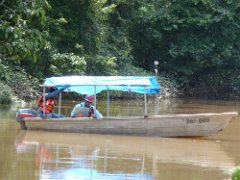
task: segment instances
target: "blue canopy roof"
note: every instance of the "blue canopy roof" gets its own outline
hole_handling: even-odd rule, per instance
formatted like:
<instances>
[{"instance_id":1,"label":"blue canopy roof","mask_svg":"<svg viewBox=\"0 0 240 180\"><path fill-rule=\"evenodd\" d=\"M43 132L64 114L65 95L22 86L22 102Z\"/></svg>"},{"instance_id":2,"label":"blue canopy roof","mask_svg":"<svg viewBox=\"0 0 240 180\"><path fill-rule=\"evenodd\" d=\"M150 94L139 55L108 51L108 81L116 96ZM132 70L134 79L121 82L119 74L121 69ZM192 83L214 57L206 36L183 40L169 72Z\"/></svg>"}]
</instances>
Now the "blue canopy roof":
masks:
<instances>
[{"instance_id":1,"label":"blue canopy roof","mask_svg":"<svg viewBox=\"0 0 240 180\"><path fill-rule=\"evenodd\" d=\"M157 82L156 78L154 77L150 77L128 76L65 76L63 77L56 77L46 78L46 79L43 85L47 87L52 86L59 88L69 85L70 86L67 90L82 94L94 94L96 87L96 93L98 93L105 90L112 90L129 92L144 93L144 87L146 87L146 93L148 94L152 94L159 93L160 91L160 86Z\"/></svg>"}]
</instances>

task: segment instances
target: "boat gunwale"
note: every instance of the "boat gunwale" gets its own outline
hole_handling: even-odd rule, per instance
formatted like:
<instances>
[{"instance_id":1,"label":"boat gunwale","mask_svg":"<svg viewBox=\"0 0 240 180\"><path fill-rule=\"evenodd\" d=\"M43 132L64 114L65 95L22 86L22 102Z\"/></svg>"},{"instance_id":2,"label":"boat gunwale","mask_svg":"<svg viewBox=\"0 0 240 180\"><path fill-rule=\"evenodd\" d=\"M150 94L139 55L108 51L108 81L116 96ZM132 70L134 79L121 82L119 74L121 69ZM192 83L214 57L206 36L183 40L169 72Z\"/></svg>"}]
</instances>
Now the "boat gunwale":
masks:
<instances>
[{"instance_id":1,"label":"boat gunwale","mask_svg":"<svg viewBox=\"0 0 240 180\"><path fill-rule=\"evenodd\" d=\"M85 121L94 120L98 121L111 120L132 120L136 119L141 120L156 119L161 118L159 119L166 118L182 118L187 117L185 118L193 117L197 118L201 117L224 116L232 116L232 118L236 117L238 116L238 112L224 112L220 113L203 113L185 114L170 114L143 116L117 116L105 117L102 119L96 119L92 117L72 117L54 118L50 118L32 117L24 117L23 120L26 121L32 120L51 121Z\"/></svg>"}]
</instances>

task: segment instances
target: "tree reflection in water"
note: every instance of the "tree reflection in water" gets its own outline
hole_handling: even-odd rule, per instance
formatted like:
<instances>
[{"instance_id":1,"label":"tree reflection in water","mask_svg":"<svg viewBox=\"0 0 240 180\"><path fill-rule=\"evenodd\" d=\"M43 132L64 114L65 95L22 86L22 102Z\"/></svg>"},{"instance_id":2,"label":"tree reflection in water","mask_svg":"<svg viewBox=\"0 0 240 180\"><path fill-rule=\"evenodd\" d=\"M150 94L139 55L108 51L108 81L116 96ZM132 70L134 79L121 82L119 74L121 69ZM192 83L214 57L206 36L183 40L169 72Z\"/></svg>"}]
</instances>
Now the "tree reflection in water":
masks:
<instances>
[{"instance_id":1,"label":"tree reflection in water","mask_svg":"<svg viewBox=\"0 0 240 180\"><path fill-rule=\"evenodd\" d=\"M214 179L221 177L229 177L230 170L234 167L234 163L221 148L219 143L210 140L194 139L185 139L142 137L114 136L106 135L73 134L63 133L38 132L28 131L23 137L23 143L29 148L24 148L27 154L27 149L31 152L35 151L35 165L39 174L40 179L148 179L177 178L179 174L185 174L178 179L194 178L196 174L207 179L210 177ZM189 170L194 173L187 172Z\"/></svg>"}]
</instances>

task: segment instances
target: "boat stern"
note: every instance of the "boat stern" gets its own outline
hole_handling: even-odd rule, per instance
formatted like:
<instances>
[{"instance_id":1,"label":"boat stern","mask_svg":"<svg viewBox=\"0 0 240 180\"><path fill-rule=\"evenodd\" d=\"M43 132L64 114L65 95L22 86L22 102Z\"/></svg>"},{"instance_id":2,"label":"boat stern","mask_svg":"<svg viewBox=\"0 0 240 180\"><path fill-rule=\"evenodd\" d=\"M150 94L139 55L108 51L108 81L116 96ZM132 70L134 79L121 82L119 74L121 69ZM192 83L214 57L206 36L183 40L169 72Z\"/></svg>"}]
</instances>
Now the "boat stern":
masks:
<instances>
[{"instance_id":1,"label":"boat stern","mask_svg":"<svg viewBox=\"0 0 240 180\"><path fill-rule=\"evenodd\" d=\"M25 123L24 118L27 117L37 117L37 112L33 109L19 109L16 113L16 120L19 124L20 122L20 125L21 129L25 130L27 129Z\"/></svg>"}]
</instances>

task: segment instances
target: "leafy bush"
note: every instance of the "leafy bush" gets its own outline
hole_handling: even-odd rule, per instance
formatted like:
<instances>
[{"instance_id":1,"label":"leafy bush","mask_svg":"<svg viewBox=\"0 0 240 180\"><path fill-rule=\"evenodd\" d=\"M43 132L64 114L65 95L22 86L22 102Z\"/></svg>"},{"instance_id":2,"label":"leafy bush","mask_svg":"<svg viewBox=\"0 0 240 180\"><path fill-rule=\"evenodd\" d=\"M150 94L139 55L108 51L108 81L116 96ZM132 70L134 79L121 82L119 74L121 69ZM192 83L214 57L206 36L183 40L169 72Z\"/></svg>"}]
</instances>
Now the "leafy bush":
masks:
<instances>
[{"instance_id":1,"label":"leafy bush","mask_svg":"<svg viewBox=\"0 0 240 180\"><path fill-rule=\"evenodd\" d=\"M6 85L2 83L0 83L0 88L1 86L0 93L0 104L11 104L12 102L12 96L13 98L12 92L9 86Z\"/></svg>"},{"instance_id":2,"label":"leafy bush","mask_svg":"<svg viewBox=\"0 0 240 180\"><path fill-rule=\"evenodd\" d=\"M160 85L160 93L159 98L173 98L178 96L179 94L178 89L177 91L178 86L176 81L173 78L173 77L162 74L159 74L157 78L158 82ZM127 76L154 76L156 75L152 72L147 71L142 68L140 68L136 67L131 64L124 64L126 65L122 67L120 73L120 75ZM122 92L117 92L118 93L115 95L123 96L124 98L125 94L128 98L129 97L128 93ZM130 96L140 96L138 95L130 94L132 95Z\"/></svg>"},{"instance_id":3,"label":"leafy bush","mask_svg":"<svg viewBox=\"0 0 240 180\"><path fill-rule=\"evenodd\" d=\"M86 62L84 57L79 57L81 56L76 55L73 53L65 53L59 54L61 53L57 53L52 55L52 58L54 62L51 66L51 71L55 74L61 75L64 74L64 75L69 74L73 74L71 73L78 74L83 74L85 70L86 66Z\"/></svg>"},{"instance_id":4,"label":"leafy bush","mask_svg":"<svg viewBox=\"0 0 240 180\"><path fill-rule=\"evenodd\" d=\"M160 89L161 87L160 92L161 92L160 94L160 98L174 98L178 96L179 96L179 91L177 90L178 86L176 81L171 77L170 76L166 76L160 75L158 79L159 85L160 83Z\"/></svg>"},{"instance_id":5,"label":"leafy bush","mask_svg":"<svg viewBox=\"0 0 240 180\"><path fill-rule=\"evenodd\" d=\"M146 71L142 68L140 68L136 67L129 63L125 63L127 64L122 65L121 70L120 68L119 74L123 76L149 76L153 75L153 74L147 71Z\"/></svg>"},{"instance_id":6,"label":"leafy bush","mask_svg":"<svg viewBox=\"0 0 240 180\"><path fill-rule=\"evenodd\" d=\"M13 97L14 95L16 96L20 99L27 100L31 100L36 98L39 87L39 81L35 78L29 75L22 70L18 69L12 70L12 68L10 68L1 64L0 65L0 82L4 84L7 88L6 91L8 91ZM8 93L4 91L5 97L2 92L1 96L3 95L2 99L6 99L6 96L7 96L10 95L5 93ZM5 100L2 102L10 102L6 100ZM11 89L11 93L10 91Z\"/></svg>"},{"instance_id":7,"label":"leafy bush","mask_svg":"<svg viewBox=\"0 0 240 180\"><path fill-rule=\"evenodd\" d=\"M37 92L39 92L35 89L39 89L39 84L38 80L37 80L29 75L25 74L21 72L15 72L8 77L10 77L7 82L8 84L12 89L16 96L20 98L28 101L37 97Z\"/></svg>"},{"instance_id":8,"label":"leafy bush","mask_svg":"<svg viewBox=\"0 0 240 180\"><path fill-rule=\"evenodd\" d=\"M240 180L240 166L236 167L236 168L233 173L232 176L232 178L230 179L235 180Z\"/></svg>"}]
</instances>

